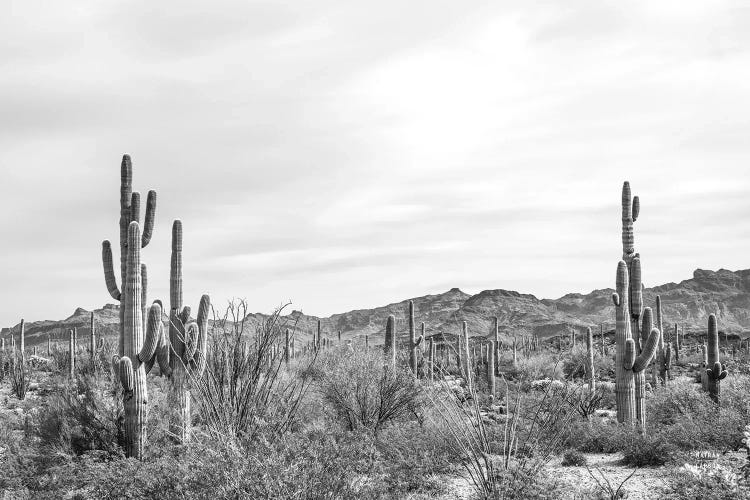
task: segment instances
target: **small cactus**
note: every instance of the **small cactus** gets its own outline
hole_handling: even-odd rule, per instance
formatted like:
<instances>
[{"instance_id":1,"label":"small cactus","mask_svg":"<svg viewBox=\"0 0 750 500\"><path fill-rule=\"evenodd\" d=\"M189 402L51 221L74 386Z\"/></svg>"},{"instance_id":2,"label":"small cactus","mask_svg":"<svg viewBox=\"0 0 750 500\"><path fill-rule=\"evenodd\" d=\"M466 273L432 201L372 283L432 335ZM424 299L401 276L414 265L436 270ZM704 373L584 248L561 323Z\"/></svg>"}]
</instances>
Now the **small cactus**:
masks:
<instances>
[{"instance_id":1,"label":"small cactus","mask_svg":"<svg viewBox=\"0 0 750 500\"><path fill-rule=\"evenodd\" d=\"M707 390L711 398L714 402L718 403L720 398L720 383L727 375L726 365L720 364L718 342L719 344L717 321L715 315L711 314L708 320L708 344L707 353L706 384Z\"/></svg>"},{"instance_id":2,"label":"small cactus","mask_svg":"<svg viewBox=\"0 0 750 500\"><path fill-rule=\"evenodd\" d=\"M487 354L488 358L487 357L486 372L488 385L488 389L491 397L494 398L496 391L496 377L495 379L496 365L495 356L496 346L495 341L491 341Z\"/></svg>"}]
</instances>

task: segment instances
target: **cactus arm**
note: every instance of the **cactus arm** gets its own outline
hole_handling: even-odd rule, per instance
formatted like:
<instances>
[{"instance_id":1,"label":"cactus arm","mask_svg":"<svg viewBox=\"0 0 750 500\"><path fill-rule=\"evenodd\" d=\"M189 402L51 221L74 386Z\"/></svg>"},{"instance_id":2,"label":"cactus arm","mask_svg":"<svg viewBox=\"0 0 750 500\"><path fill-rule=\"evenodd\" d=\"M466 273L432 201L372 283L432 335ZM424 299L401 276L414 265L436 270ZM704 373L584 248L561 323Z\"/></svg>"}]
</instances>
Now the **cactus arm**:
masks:
<instances>
[{"instance_id":1,"label":"cactus arm","mask_svg":"<svg viewBox=\"0 0 750 500\"><path fill-rule=\"evenodd\" d=\"M147 298L148 292L148 275L147 268L146 264L142 263L141 266L141 294L142 316L142 320L145 327L148 320L149 310Z\"/></svg>"},{"instance_id":2,"label":"cactus arm","mask_svg":"<svg viewBox=\"0 0 750 500\"><path fill-rule=\"evenodd\" d=\"M144 227L142 235L142 248L145 248L150 242L153 232L155 218L156 202L157 197L155 191L150 190L147 197L146 209L144 223Z\"/></svg>"},{"instance_id":3,"label":"cactus arm","mask_svg":"<svg viewBox=\"0 0 750 500\"><path fill-rule=\"evenodd\" d=\"M634 196L632 204L632 219L635 223L639 215L640 209L640 205L639 196Z\"/></svg>"},{"instance_id":4,"label":"cactus arm","mask_svg":"<svg viewBox=\"0 0 750 500\"><path fill-rule=\"evenodd\" d=\"M190 320L191 310L190 306L185 306L180 314L179 318L182 323L182 324L186 326L189 322Z\"/></svg>"},{"instance_id":5,"label":"cactus arm","mask_svg":"<svg viewBox=\"0 0 750 500\"><path fill-rule=\"evenodd\" d=\"M625 341L625 351L623 359L623 367L627 370L632 370L634 363L636 359L636 349L634 339L630 338Z\"/></svg>"},{"instance_id":6,"label":"cactus arm","mask_svg":"<svg viewBox=\"0 0 750 500\"><path fill-rule=\"evenodd\" d=\"M423 335L419 335L421 336L415 340L413 347L418 347L422 341L423 341L424 337Z\"/></svg>"},{"instance_id":7,"label":"cactus arm","mask_svg":"<svg viewBox=\"0 0 750 500\"><path fill-rule=\"evenodd\" d=\"M113 259L110 241L106 240L102 244L102 258L106 285L109 292L113 299L120 301L121 299L121 293L118 287L113 265Z\"/></svg>"},{"instance_id":8,"label":"cactus arm","mask_svg":"<svg viewBox=\"0 0 750 500\"><path fill-rule=\"evenodd\" d=\"M655 328L653 328L650 333L646 342L642 349L640 354L634 361L631 369L635 372L640 372L646 368L653 358L656 352L658 343L659 343L661 334L659 330Z\"/></svg>"},{"instance_id":9,"label":"cactus arm","mask_svg":"<svg viewBox=\"0 0 750 500\"><path fill-rule=\"evenodd\" d=\"M125 392L133 392L135 383L134 380L135 377L131 359L127 356L123 356L119 361L119 378Z\"/></svg>"},{"instance_id":10,"label":"cactus arm","mask_svg":"<svg viewBox=\"0 0 750 500\"><path fill-rule=\"evenodd\" d=\"M185 326L185 348L183 356L184 362L188 362L192 359L196 352L198 346L199 338L199 328L195 322L192 322Z\"/></svg>"},{"instance_id":11,"label":"cactus arm","mask_svg":"<svg viewBox=\"0 0 750 500\"><path fill-rule=\"evenodd\" d=\"M172 370L169 363L170 350L169 337L164 333L161 337L159 345L157 348L156 359L159 365L162 375L170 377L172 373Z\"/></svg>"},{"instance_id":12,"label":"cactus arm","mask_svg":"<svg viewBox=\"0 0 750 500\"><path fill-rule=\"evenodd\" d=\"M621 300L619 294L615 292L615 293L612 294L612 300L615 307L620 307L621 305Z\"/></svg>"},{"instance_id":13,"label":"cactus arm","mask_svg":"<svg viewBox=\"0 0 750 500\"><path fill-rule=\"evenodd\" d=\"M137 356L138 361L142 363L148 363L153 367L153 359L163 333L163 325L161 322L161 307L156 303L151 306L149 311L146 332L146 337L142 347Z\"/></svg>"},{"instance_id":14,"label":"cactus arm","mask_svg":"<svg viewBox=\"0 0 750 500\"><path fill-rule=\"evenodd\" d=\"M642 283L642 272L641 261L639 257L634 257L631 264L630 287L630 297L631 315L637 319L642 313L643 306ZM635 337L637 332L632 332Z\"/></svg>"}]
</instances>

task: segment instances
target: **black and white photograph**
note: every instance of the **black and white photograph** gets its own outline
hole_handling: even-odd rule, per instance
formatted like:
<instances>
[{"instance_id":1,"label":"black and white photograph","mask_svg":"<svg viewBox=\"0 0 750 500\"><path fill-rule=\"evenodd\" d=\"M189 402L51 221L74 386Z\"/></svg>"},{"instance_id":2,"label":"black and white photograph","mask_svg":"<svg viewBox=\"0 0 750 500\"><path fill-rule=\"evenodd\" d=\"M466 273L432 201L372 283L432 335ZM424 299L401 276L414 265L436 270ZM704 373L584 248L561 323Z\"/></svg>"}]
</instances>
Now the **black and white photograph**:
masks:
<instances>
[{"instance_id":1,"label":"black and white photograph","mask_svg":"<svg viewBox=\"0 0 750 500\"><path fill-rule=\"evenodd\" d=\"M71 0L0 0L0 500L537 500L750 500L750 2L739 0L380 0Z\"/></svg>"}]
</instances>

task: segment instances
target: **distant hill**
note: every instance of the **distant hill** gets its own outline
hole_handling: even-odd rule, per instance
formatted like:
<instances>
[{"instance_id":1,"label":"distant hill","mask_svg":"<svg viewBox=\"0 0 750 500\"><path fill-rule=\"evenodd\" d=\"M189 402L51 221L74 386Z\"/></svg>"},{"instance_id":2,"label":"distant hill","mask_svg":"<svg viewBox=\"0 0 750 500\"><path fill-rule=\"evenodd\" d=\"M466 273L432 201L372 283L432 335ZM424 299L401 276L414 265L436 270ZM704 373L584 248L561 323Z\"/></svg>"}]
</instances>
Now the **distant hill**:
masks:
<instances>
[{"instance_id":1,"label":"distant hill","mask_svg":"<svg viewBox=\"0 0 750 500\"><path fill-rule=\"evenodd\" d=\"M483 291L473 296L455 288L444 293L414 298L417 324L425 322L428 335L442 332L454 334L461 330L461 322L466 320L471 336L488 335L492 327L492 317L497 315L502 336L520 332L536 333L543 338L582 330L588 326L597 328L602 323L607 330L614 328L614 309L611 299L612 289L595 290L588 294L568 294L558 299L539 299L532 295L499 289ZM725 270L712 271L697 269L690 280L644 289L645 306L654 306L657 293L662 298L665 326L678 323L691 334L704 333L709 313L717 314L721 331L746 337L750 335L750 270L731 271ZM407 325L407 305L409 298L398 302L370 309L357 310L320 318L294 311L282 318L288 326L295 329L302 342L311 339L319 318L324 335L334 339L340 329L343 339L362 338L367 334L373 344L382 343L385 323L389 314L396 315L398 332L403 336ZM59 321L26 322L27 345L31 346L46 343L48 336L54 341L67 341L69 330L77 326L80 341L90 332L90 312L78 307L70 317ZM119 306L108 304L94 311L95 327L99 335L113 339L118 335ZM252 331L268 316L259 312L246 316L246 330ZM7 340L11 330L5 327L0 333ZM20 325L15 325L12 331L17 332Z\"/></svg>"}]
</instances>

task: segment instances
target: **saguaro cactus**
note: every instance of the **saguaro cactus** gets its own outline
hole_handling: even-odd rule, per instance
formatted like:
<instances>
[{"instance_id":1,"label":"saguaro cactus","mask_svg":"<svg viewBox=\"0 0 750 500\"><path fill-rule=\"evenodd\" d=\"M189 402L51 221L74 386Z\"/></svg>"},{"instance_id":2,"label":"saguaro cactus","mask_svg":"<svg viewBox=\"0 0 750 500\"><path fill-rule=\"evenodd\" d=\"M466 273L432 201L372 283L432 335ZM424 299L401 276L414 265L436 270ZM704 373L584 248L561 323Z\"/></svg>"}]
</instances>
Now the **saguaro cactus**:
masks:
<instances>
[{"instance_id":1,"label":"saguaro cactus","mask_svg":"<svg viewBox=\"0 0 750 500\"><path fill-rule=\"evenodd\" d=\"M415 376L417 375L418 365L418 347L424 338L423 334L418 338L416 338L415 326L414 305L413 301L410 300L408 304L408 311L409 319L408 317L409 333L409 361L412 372ZM424 324L422 324L423 328Z\"/></svg>"},{"instance_id":2,"label":"saguaro cactus","mask_svg":"<svg viewBox=\"0 0 750 500\"><path fill-rule=\"evenodd\" d=\"M662 385L666 385L668 381L671 367L671 355L668 360L665 348L664 338L662 336L659 341L657 352L657 358L656 365L658 366L659 376L662 382ZM656 328L662 331L663 326L662 305L660 296L656 295Z\"/></svg>"},{"instance_id":3,"label":"saguaro cactus","mask_svg":"<svg viewBox=\"0 0 750 500\"><path fill-rule=\"evenodd\" d=\"M466 386L470 393L473 391L470 351L468 330L466 321L462 321L461 352L461 370L462 374L465 378Z\"/></svg>"},{"instance_id":4,"label":"saguaro cactus","mask_svg":"<svg viewBox=\"0 0 750 500\"><path fill-rule=\"evenodd\" d=\"M590 392L594 393L596 384L595 382L594 359L594 343L593 334L591 328L589 327L586 332L586 343L587 353L585 365L585 371L588 382Z\"/></svg>"},{"instance_id":5,"label":"saguaro cactus","mask_svg":"<svg viewBox=\"0 0 750 500\"><path fill-rule=\"evenodd\" d=\"M190 321L190 307L183 305L183 282L182 265L183 233L181 220L174 220L172 230L172 251L170 271L170 316L169 343L171 347L169 354L169 368L166 373L170 378L171 384L169 398L170 406L177 409L177 414L170 424L171 432L183 443L190 441L191 421L191 387L201 378L206 365L207 325L210 303L209 295L202 295L195 322Z\"/></svg>"},{"instance_id":6,"label":"saguaro cactus","mask_svg":"<svg viewBox=\"0 0 750 500\"><path fill-rule=\"evenodd\" d=\"M496 368L496 360L495 356L496 346L495 341L490 341L490 345L487 354L487 360L486 371L488 386L488 390L492 398L494 398L496 391L496 380L495 376Z\"/></svg>"},{"instance_id":7,"label":"saguaro cactus","mask_svg":"<svg viewBox=\"0 0 750 500\"><path fill-rule=\"evenodd\" d=\"M659 334L657 330L652 330L645 345L640 354L636 356L636 347L630 329L630 318L628 302L629 280L627 264L623 261L618 262L616 281L616 291L612 296L616 311L616 355L615 359L617 418L620 423L633 423L638 416L642 418L638 420L645 423L645 412L642 404L640 416L636 414L635 373L642 372L654 354Z\"/></svg>"},{"instance_id":8,"label":"saguaro cactus","mask_svg":"<svg viewBox=\"0 0 750 500\"><path fill-rule=\"evenodd\" d=\"M711 314L708 320L708 344L707 351L706 388L712 400L718 403L720 396L720 383L727 375L726 366L720 363L719 354L719 348L718 327L715 315Z\"/></svg>"},{"instance_id":9,"label":"saguaro cactus","mask_svg":"<svg viewBox=\"0 0 750 500\"><path fill-rule=\"evenodd\" d=\"M124 286L128 271L127 266L128 236L130 222L139 222L140 216L140 193L132 191L132 166L130 156L124 154L121 164L120 211L120 220L121 282ZM112 249L109 240L105 240L102 245L102 259L106 286L113 299L121 302L119 311L120 321L119 354L124 356L125 328L124 317L125 313L121 298L122 294L118 287L113 265ZM155 216L156 202L156 191L149 191L147 200L143 231L141 241L134 243L140 248L144 248L149 244L152 235ZM143 275L141 281L141 293L146 294L146 289L143 285ZM145 265L142 270L139 263L138 273L146 274ZM142 322L147 321L144 315Z\"/></svg>"},{"instance_id":10,"label":"saguaro cactus","mask_svg":"<svg viewBox=\"0 0 750 500\"><path fill-rule=\"evenodd\" d=\"M679 330L678 325L678 323L675 323L674 328L674 353L675 363L679 363L680 340Z\"/></svg>"},{"instance_id":11,"label":"saguaro cactus","mask_svg":"<svg viewBox=\"0 0 750 500\"><path fill-rule=\"evenodd\" d=\"M75 342L75 332L73 328L69 332L69 355L68 359L69 371L69 378L73 379L75 375L75 359L76 355Z\"/></svg>"},{"instance_id":12,"label":"saguaro cactus","mask_svg":"<svg viewBox=\"0 0 750 500\"><path fill-rule=\"evenodd\" d=\"M435 381L434 380L435 364L435 353L436 355L435 347L435 343L433 338L431 337L429 341L428 356L429 356L428 360L428 364L429 376L431 382Z\"/></svg>"},{"instance_id":13,"label":"saguaro cactus","mask_svg":"<svg viewBox=\"0 0 750 500\"><path fill-rule=\"evenodd\" d=\"M384 353L386 364L391 367L394 371L396 367L396 341L395 322L395 318L393 315L389 315L387 319L385 332Z\"/></svg>"},{"instance_id":14,"label":"saguaro cactus","mask_svg":"<svg viewBox=\"0 0 750 500\"><path fill-rule=\"evenodd\" d=\"M124 340L123 344L124 354L118 362L120 380L123 390L125 448L126 456L138 459L142 459L146 438L147 401L146 368L153 365L153 359L164 335L161 319L161 305L157 302L151 306L145 331L142 319L143 311L141 304L142 297L140 252L142 237L139 224L133 220L128 227L127 261L126 266L127 272L122 294L121 306L124 310ZM160 365L166 365L166 360L160 360Z\"/></svg>"},{"instance_id":15,"label":"saguaro cactus","mask_svg":"<svg viewBox=\"0 0 750 500\"><path fill-rule=\"evenodd\" d=\"M20 325L20 333L19 338L20 348L20 352L22 360L25 360L25 323L24 319L22 319ZM25 368L25 364L24 366L24 370Z\"/></svg>"}]
</instances>

